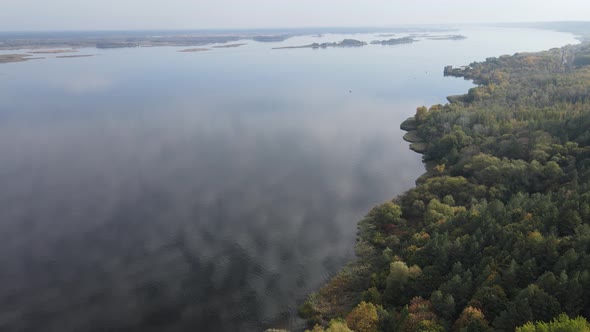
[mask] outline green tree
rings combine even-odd
[[[409,276],[409,268],[405,262],[398,261],[390,263],[390,271],[386,281],[386,287],[384,295],[387,301],[392,302],[396,302],[396,297],[401,297],[403,293],[408,282]]]
[[[326,330],[326,332],[357,332],[352,330],[347,326],[346,322],[342,320],[337,319],[335,320],[331,320],[329,326]]]
[[[441,317],[447,320],[451,320],[454,317],[456,309],[456,305],[453,296],[449,294],[444,294],[438,290],[433,292],[430,299],[434,312]]]
[[[475,294],[470,302],[471,306],[480,308],[484,314],[486,318],[492,321],[505,309],[508,299],[504,291],[501,286],[497,285],[491,286],[486,286],[479,288]]]
[[[421,124],[426,120],[428,111],[427,107],[423,106],[419,107],[418,107],[416,111],[415,118],[417,124]]]
[[[516,328],[516,332],[586,332],[590,331],[590,323],[588,323],[586,319],[582,317],[578,317],[574,319],[569,318],[566,314],[562,314],[548,323],[542,322],[537,322],[535,323],[529,322],[522,326]]]

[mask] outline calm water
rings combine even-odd
[[[459,32],[470,38],[460,41],[425,40],[409,45],[317,50],[306,49],[270,50],[274,47],[354,38],[368,41],[385,38],[369,34],[296,37],[281,43],[249,43],[243,47],[196,53],[178,53],[175,47],[106,50],[84,49],[81,53],[98,55],[90,58],[58,59],[51,55],[46,59],[0,66],[0,330],[23,331],[258,331],[271,327],[297,328],[296,307],[352,257],[357,221],[373,206],[409,189],[424,169],[420,157],[409,150],[398,125],[419,106],[444,102],[447,95],[463,93],[472,85],[468,81],[442,77],[443,65],[460,65],[516,51],[537,51],[576,42],[572,35],[546,31],[506,29],[472,28]]]

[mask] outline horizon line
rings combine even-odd
[[[305,29],[382,29],[406,27],[441,26],[487,25],[523,24],[569,23],[590,23],[590,20],[558,20],[542,21],[537,20],[533,21],[521,21],[499,22],[474,22],[452,23],[448,22],[444,23],[429,23],[423,24],[415,23],[368,26],[318,26],[264,27],[253,27],[247,28],[243,27],[227,28],[216,27],[202,28],[146,28],[114,29],[58,29],[36,30],[0,30],[0,33],[38,33],[43,32],[47,33],[64,32],[134,32],[157,31],[248,31],[282,30]]]

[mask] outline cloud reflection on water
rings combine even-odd
[[[465,92],[471,83],[442,77],[441,68],[447,64],[460,65],[498,53],[550,48],[574,40],[570,35],[545,31],[491,29],[465,32],[469,39],[460,42],[422,41],[406,47],[371,47],[361,49],[289,50],[277,53],[256,42],[235,50],[217,49],[195,57],[180,56],[174,48],[133,49],[105,51],[103,56],[77,59],[51,59],[7,65],[1,69],[11,80],[0,80],[0,264],[0,329],[32,331],[66,331],[118,329],[131,331],[246,330],[259,331],[278,322],[294,325],[296,302],[320,285],[352,255],[357,222],[372,206],[410,187],[423,170],[420,157],[409,150],[398,125],[419,105],[442,102],[445,95]]]

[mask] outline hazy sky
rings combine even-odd
[[[402,24],[500,22],[573,20],[590,20],[590,0],[362,0],[0,0],[0,31],[15,30],[135,29],[248,28],[348,26],[384,26]]]

